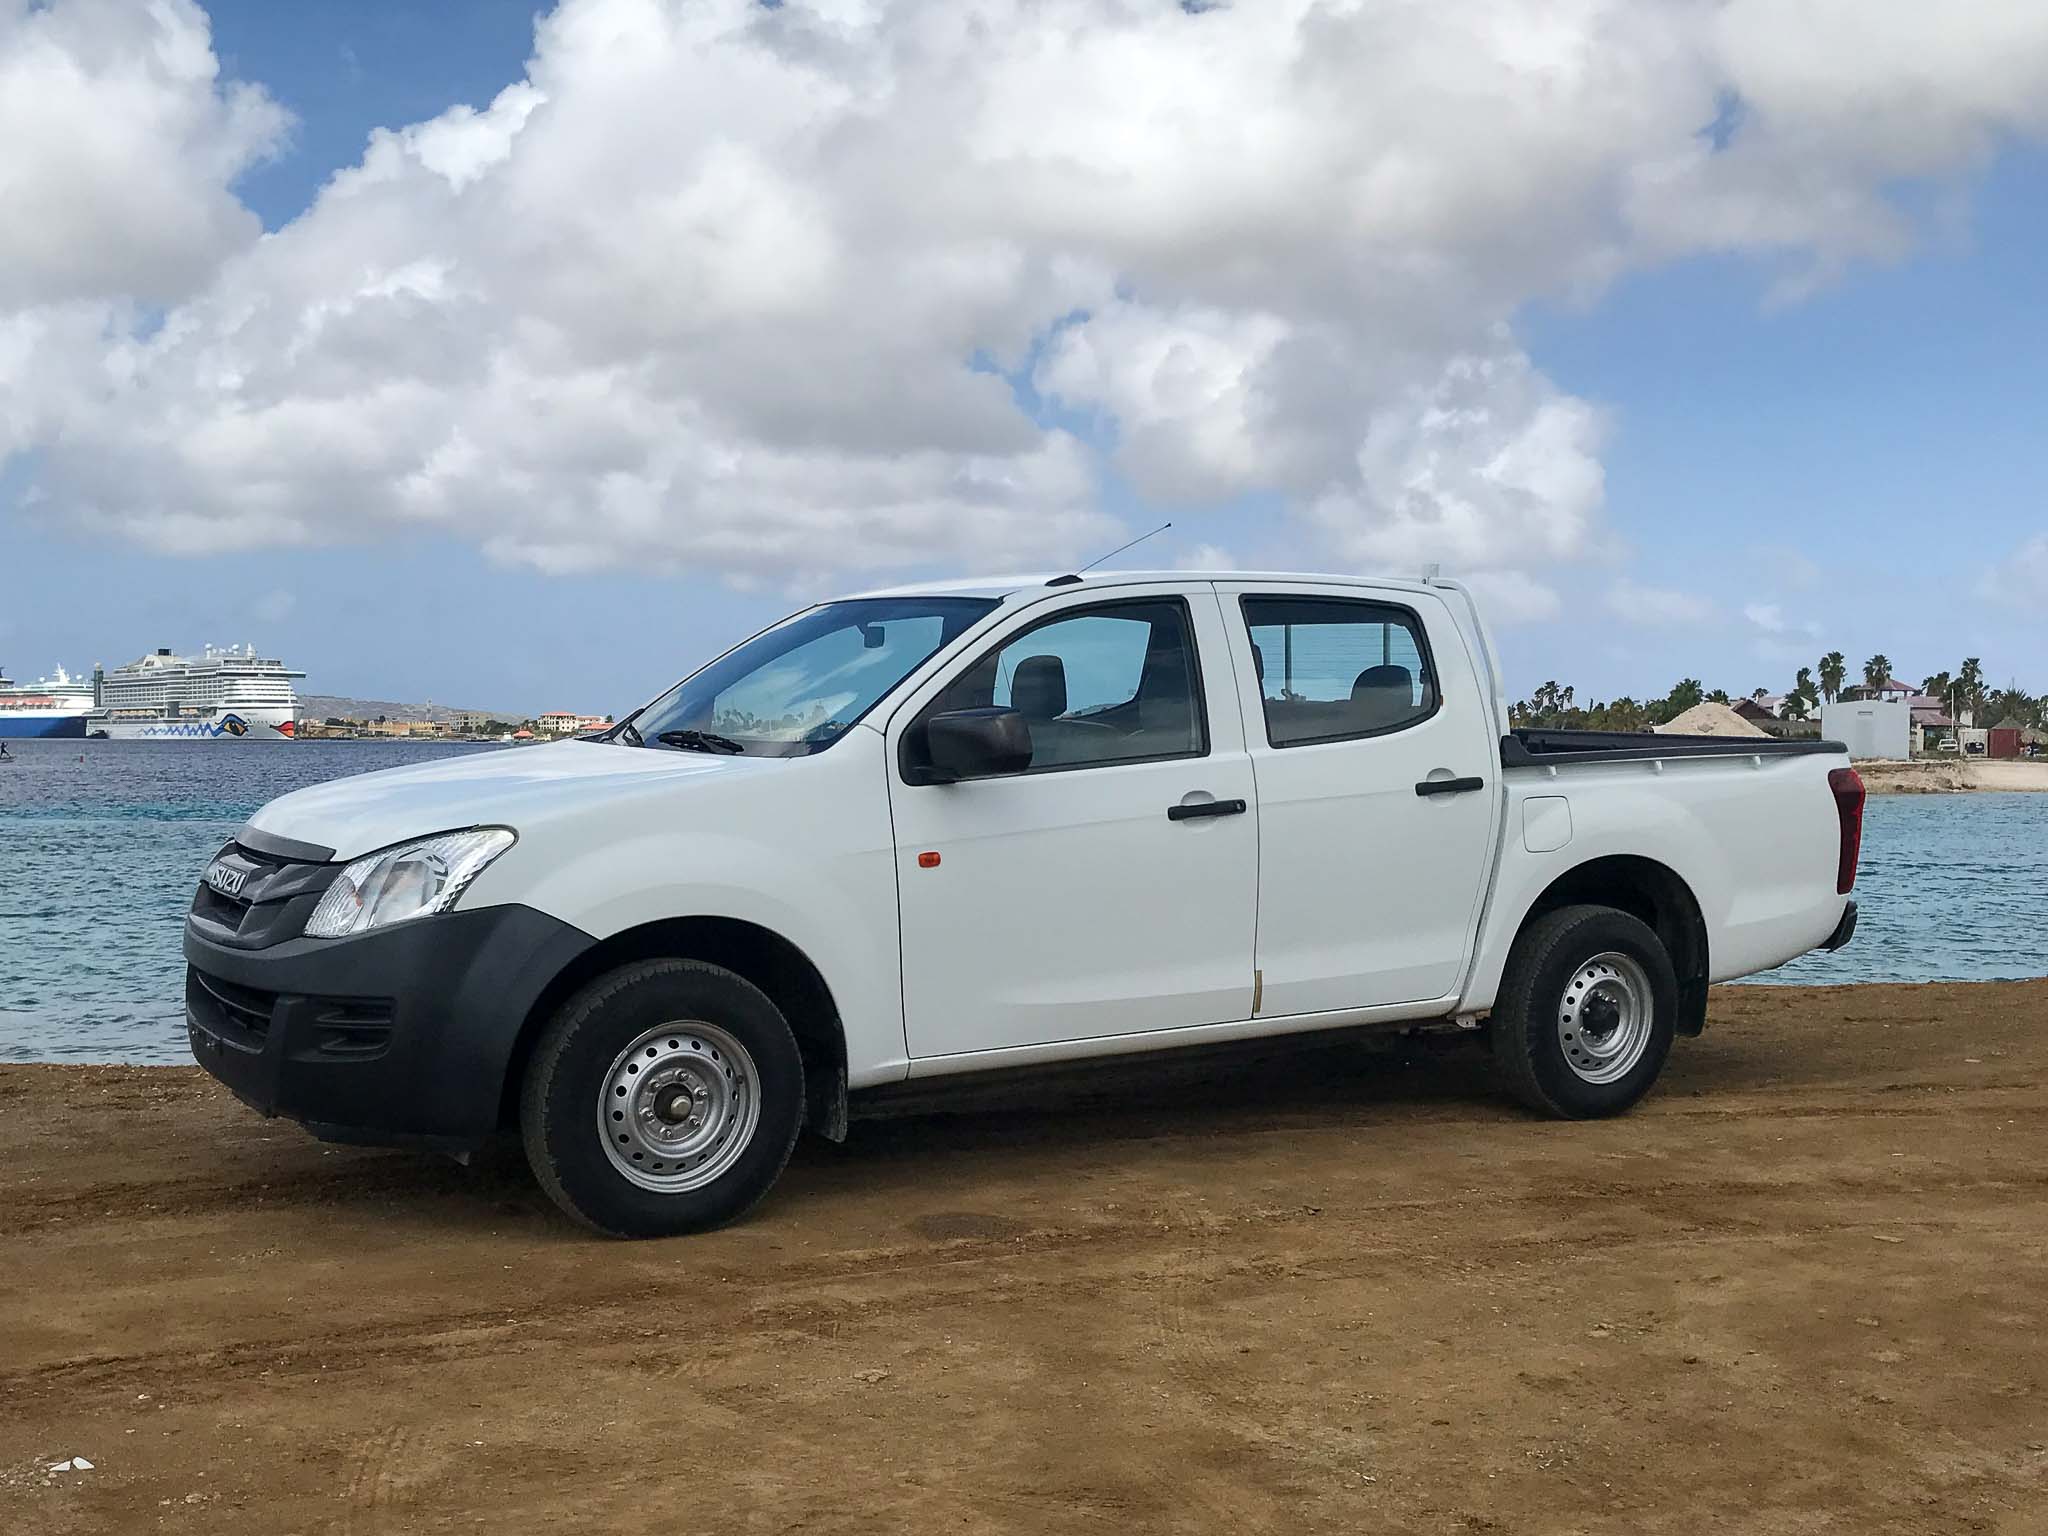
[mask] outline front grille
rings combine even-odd
[[[248,902],[223,895],[202,884],[195,898],[192,909],[193,913],[205,920],[232,931],[238,929],[249,906]]]
[[[190,919],[200,933],[211,941],[243,949],[260,949],[299,936],[323,893],[340,871],[340,866],[329,863],[291,861],[253,849],[239,842],[231,842],[218,853],[214,862],[244,877],[234,896],[217,891],[202,878],[191,904]]]
[[[242,986],[207,975],[188,965],[186,991],[187,1018],[217,1036],[246,1049],[259,1049],[268,1035],[278,994]]]

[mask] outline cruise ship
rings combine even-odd
[[[72,678],[61,666],[51,676],[30,684],[17,684],[7,678],[4,669],[0,669],[0,738],[83,738],[87,733],[87,719],[94,706],[93,687],[86,681]]]
[[[165,648],[94,677],[100,705],[86,723],[88,736],[119,740],[191,740],[286,741],[294,738],[296,701],[293,680],[306,676],[274,658],[259,656],[252,646],[221,648],[208,645],[198,657],[182,657]]]

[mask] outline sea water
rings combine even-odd
[[[430,742],[354,741],[273,743],[53,741],[9,741],[13,765],[0,764],[0,1061],[172,1062],[189,1059],[183,1023],[182,921],[206,864],[257,807],[281,794],[323,780],[466,752],[525,749]]]
[[[13,765],[0,765],[0,1060],[171,1062],[188,1059],[182,1021],[181,924],[201,871],[251,812],[271,798],[312,782],[465,752],[518,749],[428,742],[180,743],[15,741]],[[1867,810],[1857,938],[1841,953],[1809,955],[1759,980],[1806,983],[2005,978],[2048,974],[2048,793],[1873,797]]]

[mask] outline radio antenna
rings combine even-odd
[[[1057,587],[1080,583],[1083,573],[1167,530],[1174,525],[1169,521],[1084,565],[1078,571],[1056,576],[1045,583],[1049,587]]]
[[[1125,552],[1167,530],[1174,525],[1169,521],[1113,550],[1081,567],[1076,574],[1082,574],[1107,560]]]

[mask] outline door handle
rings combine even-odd
[[[1426,779],[1415,784],[1415,791],[1418,796],[1423,797],[1479,791],[1485,788],[1485,780],[1477,776],[1442,779]]]
[[[1169,806],[1166,813],[1169,820],[1178,821],[1199,818],[1244,814],[1247,809],[1247,802],[1242,798],[1194,803],[1182,803]]]

